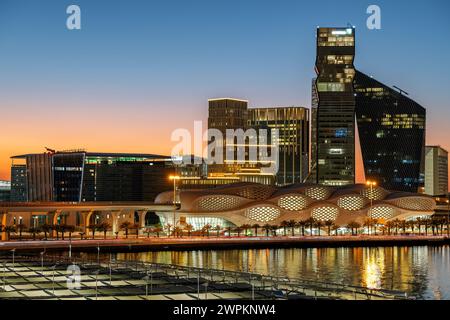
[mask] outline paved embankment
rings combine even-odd
[[[443,236],[348,236],[297,237],[245,237],[217,238],[213,237],[171,238],[107,239],[71,240],[62,240],[12,241],[0,242],[0,251],[8,251],[14,249],[18,251],[68,250],[70,245],[73,251],[96,251],[99,246],[103,251],[146,251],[179,250],[224,249],[276,248],[302,248],[325,247],[357,247],[380,246],[408,246],[431,245],[441,245],[450,244],[450,238]]]

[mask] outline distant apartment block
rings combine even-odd
[[[444,196],[448,194],[448,152],[444,149],[439,146],[426,146],[425,157],[425,193],[432,196]]]

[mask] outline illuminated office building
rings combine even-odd
[[[444,149],[439,146],[426,146],[425,153],[425,193],[432,196],[447,196],[448,192],[448,152]]]
[[[18,167],[13,163],[12,170],[12,195],[22,195],[24,185],[26,190],[24,197],[21,201],[50,201],[73,202],[96,201],[153,201],[158,193],[172,189],[172,182],[167,178],[171,175],[178,172],[170,157],[150,154],[104,153],[95,153],[76,150],[50,153],[21,155],[13,157],[13,161],[22,160],[26,162]],[[14,172],[20,173],[24,168],[25,176]]]
[[[283,185],[302,182],[307,175],[309,164],[309,113],[307,109],[302,107],[248,108],[248,101],[230,98],[209,99],[208,129],[217,129],[223,134],[224,152],[224,164],[213,164],[208,166],[208,178],[212,182],[214,178],[224,182],[247,182]],[[258,143],[258,147],[269,148],[274,142],[274,129],[278,129],[278,144],[279,148],[278,161],[278,170],[276,174],[264,172],[263,168],[268,164],[249,159],[249,145],[239,146],[236,140],[226,142],[226,129],[241,130],[254,129],[258,136],[260,129],[267,129],[267,140],[263,144],[258,137],[254,137]],[[235,155],[234,159],[226,158],[226,147],[231,147]],[[244,161],[239,164],[236,156],[238,152],[242,152]],[[204,179],[198,182],[202,184],[208,182]]]
[[[13,160],[11,168],[11,187],[10,200],[13,202],[24,202],[28,200],[27,193],[27,188],[26,169],[26,165],[21,160],[21,163],[18,163]]]
[[[364,168],[366,179],[376,181],[386,189],[413,192],[417,192],[420,184],[423,183],[425,134],[425,109],[405,95],[390,88],[376,80],[358,71],[354,82],[356,106],[356,114]]]
[[[317,183],[327,185],[336,185],[334,186],[353,184],[355,180],[355,103],[353,85],[355,70],[353,64],[355,52],[355,28],[317,28],[316,80],[314,85],[313,94],[317,100],[317,107],[314,111],[315,118],[314,125],[315,136],[312,143],[316,145],[313,163],[315,167],[315,178]]]
[[[267,129],[269,133],[274,129],[278,130],[278,145],[279,149],[278,164],[278,172],[276,175],[276,185],[284,185],[296,183],[302,183],[308,174],[309,166],[309,110],[302,107],[271,107],[269,108],[252,108],[248,110],[249,114],[249,119],[248,126],[257,130],[262,129]]]
[[[316,67],[317,77],[313,82],[312,88],[311,171],[308,181],[326,185],[344,185],[353,183],[355,176],[355,116],[366,179],[373,180],[386,189],[413,192],[417,192],[424,179],[425,129],[425,109],[407,96],[403,90],[399,92],[356,70],[353,65],[355,49],[354,28],[317,28],[317,54]]]

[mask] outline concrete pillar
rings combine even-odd
[[[147,211],[148,210],[142,210],[144,211],[139,211],[139,222],[140,228],[144,228],[145,226],[145,218]]]
[[[91,210],[87,212],[83,212],[84,228],[84,232],[87,236],[87,234],[90,230],[89,229],[90,223],[90,219],[92,215],[95,211],[96,210]]]

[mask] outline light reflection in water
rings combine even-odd
[[[116,258],[152,262],[253,272],[261,274],[310,279],[377,288],[405,291],[421,299],[450,299],[450,246],[430,247],[422,246],[420,247],[387,247],[335,248],[281,249],[226,250],[184,251],[171,251],[132,253],[118,253]]]

